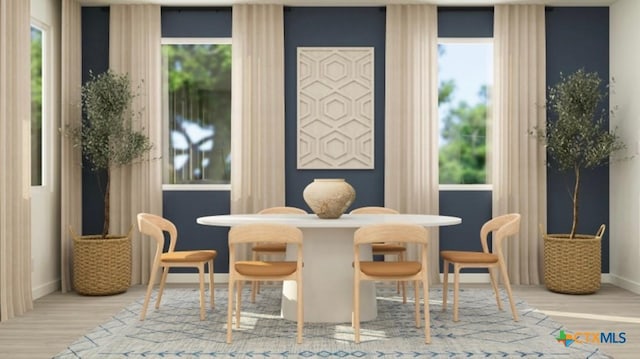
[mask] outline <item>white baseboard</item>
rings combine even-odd
[[[460,283],[490,283],[490,278],[488,273],[460,273]],[[448,283],[453,283],[454,277],[452,273],[449,273],[448,278]],[[440,282],[443,282],[443,275],[441,272],[440,277]]]
[[[640,295],[640,283],[621,277],[614,274],[608,274],[609,277],[607,282],[615,285]]]
[[[57,291],[61,289],[61,284],[60,280],[54,280],[47,283],[40,285],[36,287],[32,287],[32,296],[34,300],[45,296],[49,294]]]

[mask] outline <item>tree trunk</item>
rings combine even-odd
[[[574,167],[575,178],[575,182],[572,201],[573,203],[573,215],[572,226],[570,235],[569,239],[574,239],[576,233],[578,221],[578,197],[580,181],[580,169],[579,165]]]
[[[107,235],[109,230],[110,218],[110,174],[109,169],[107,169],[106,182],[104,196],[104,218],[102,236],[103,240]]]

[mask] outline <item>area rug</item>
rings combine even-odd
[[[594,346],[580,343],[567,346],[565,342],[558,340],[567,328],[519,300],[516,305],[521,319],[517,322],[513,321],[504,295],[505,311],[498,311],[492,290],[476,289],[461,290],[459,320],[453,323],[451,309],[441,312],[442,289],[430,289],[430,306],[432,337],[431,344],[424,344],[424,330],[415,328],[412,303],[404,304],[392,286],[377,286],[378,316],[376,320],[362,323],[360,345],[353,342],[353,330],[350,323],[332,324],[305,323],[303,344],[295,344],[296,328],[295,322],[282,319],[280,315],[280,287],[263,287],[256,303],[250,303],[248,290],[244,290],[241,325],[240,329],[233,328],[233,344],[226,344],[226,319],[227,297],[225,288],[215,288],[216,309],[207,311],[206,320],[199,321],[198,290],[176,288],[166,289],[160,309],[153,309],[153,299],[145,321],[138,320],[144,298],[137,300],[109,320],[72,343],[54,358],[216,358],[226,357],[247,358],[319,357],[324,358],[536,358],[611,358]]]

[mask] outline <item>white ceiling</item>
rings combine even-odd
[[[532,3],[559,6],[609,6],[617,0],[503,0],[397,0],[248,0],[141,0],[81,0],[82,4],[89,5],[128,4],[156,4],[170,6],[227,6],[237,3],[258,3],[272,4],[276,3],[291,6],[379,6],[393,4],[419,3],[432,4],[443,6],[489,6],[497,4],[523,4]]]

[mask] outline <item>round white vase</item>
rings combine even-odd
[[[305,187],[303,193],[303,197],[306,203],[317,216],[324,219],[336,219],[340,217],[354,201],[355,197],[355,191],[353,187],[343,179],[314,179],[314,181]]]

